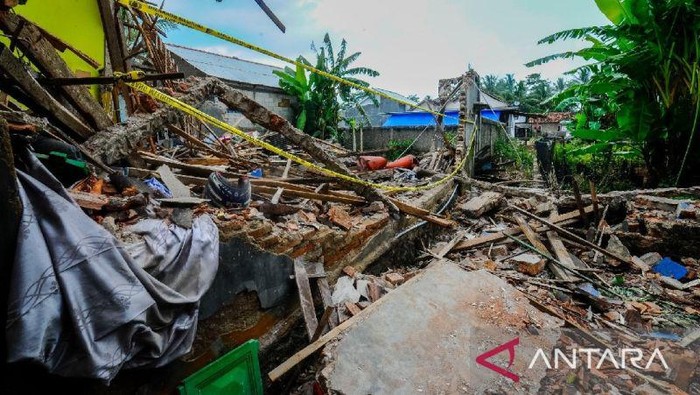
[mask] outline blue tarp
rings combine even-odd
[[[414,127],[435,126],[436,124],[434,115],[430,113],[415,111],[416,112],[395,113],[390,115],[390,116],[381,127],[387,128],[410,127]],[[446,111],[446,116],[443,121],[443,126],[454,126],[458,125],[459,111]]]
[[[435,126],[435,117],[432,113],[415,111],[414,112],[396,113],[391,114],[382,126],[384,128],[416,127]],[[458,125],[459,111],[447,111],[443,123],[444,126],[454,126]],[[501,111],[497,110],[485,109],[480,112],[483,118],[499,122],[500,120]]]
[[[501,111],[497,110],[486,109],[482,110],[481,109],[481,114],[482,118],[487,119],[494,120],[492,121],[500,122],[500,119]]]

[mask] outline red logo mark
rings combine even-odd
[[[508,350],[509,354],[509,360],[508,369],[512,366],[515,356],[515,348],[519,343],[519,337],[512,340],[486,352],[476,357],[476,362],[481,365],[495,372],[508,378],[517,383],[519,382],[519,376],[509,371],[488,361],[487,359],[500,353],[505,350]]]

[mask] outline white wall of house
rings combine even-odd
[[[292,99],[288,94],[265,91],[259,91],[240,89],[246,96],[254,100],[273,112],[294,123],[294,113],[292,107]],[[232,111],[228,111],[224,116],[226,122],[232,125],[245,130],[263,130],[265,129],[254,124],[238,112]]]

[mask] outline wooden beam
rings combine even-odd
[[[556,232],[548,231],[546,234],[549,242],[554,252],[557,259],[564,265],[572,269],[577,269],[568,251],[559,237]],[[553,272],[555,276],[563,280],[571,280],[576,279],[569,272],[550,262],[548,265],[549,269]]]
[[[128,72],[130,69],[124,55],[126,51],[122,31],[115,12],[116,2],[109,0],[97,0],[104,30],[108,53],[111,67],[114,72]],[[117,85],[113,91],[120,92],[126,103],[128,114],[133,112],[132,103],[129,96],[129,88],[123,85]],[[117,115],[117,120],[119,117],[119,109],[115,108]],[[117,97],[115,93],[115,103]]]
[[[282,32],[284,33],[286,32],[286,28],[282,22],[273,12],[267,5],[263,0],[255,0],[256,2],[265,13]]]
[[[334,202],[355,205],[362,205],[366,203],[366,201],[359,197],[351,197],[349,194],[348,197],[343,197],[334,195],[317,193],[297,190],[283,189],[282,195],[296,196],[313,200]],[[277,188],[264,186],[252,183],[252,191],[255,193],[264,193],[272,195],[276,193]]]
[[[11,13],[0,13],[0,27],[7,35],[14,36],[14,42],[41,72],[49,78],[70,78],[75,76],[50,42],[43,34],[40,28],[18,15]],[[98,130],[105,129],[113,124],[107,113],[103,109],[99,103],[91,94],[87,87],[81,86],[61,86],[59,89],[78,112],[94,127]]]
[[[44,110],[44,115],[54,119],[63,126],[65,130],[81,137],[86,138],[92,135],[93,131],[71,112],[67,109],[45,90],[34,78],[23,65],[5,45],[0,44],[0,67],[7,75],[34,103],[32,103]]]
[[[16,170],[14,164],[15,156],[6,120],[0,115],[0,163],[3,163],[0,167],[0,223],[4,229],[0,234],[0,254],[3,258],[0,262],[0,289],[8,290],[12,281],[11,271],[13,266],[17,245],[17,238],[22,218],[23,208],[19,193]],[[7,349],[6,336],[6,331],[1,331],[0,336],[0,354],[4,355]],[[0,297],[0,306],[7,306],[9,292],[1,292]],[[4,308],[0,312],[0,323],[6,324],[8,309]]]
[[[584,205],[581,196],[579,185],[575,178],[571,178],[572,187],[575,197],[577,206],[581,215],[581,219],[582,217],[587,227],[588,224],[588,220],[587,216],[585,212]],[[596,209],[596,205],[594,203],[594,210]]]
[[[215,150],[205,143],[188,133],[176,126],[171,124],[166,125],[169,131],[183,138],[187,142],[200,149],[201,149],[210,154],[222,158],[231,159],[231,156],[228,154],[220,152]]]
[[[584,239],[569,231],[553,223],[538,217],[536,215],[532,214],[527,211],[512,205],[510,207],[528,217],[544,224],[558,233],[583,245],[599,252],[622,263],[633,265],[631,260],[618,255]]]
[[[320,320],[316,330],[311,340],[312,343],[316,341],[323,334],[324,328],[330,324],[331,315],[334,313],[335,309],[333,306],[326,306],[323,314]],[[329,326],[332,328],[334,326]]]
[[[202,165],[187,164],[176,160],[156,155],[146,151],[138,151],[138,154],[147,162],[161,165],[164,164],[174,168],[180,169],[191,174],[207,177],[213,172],[219,172],[227,178],[236,178],[240,176],[240,174],[229,172],[220,168]]]
[[[323,304],[326,309],[330,309],[331,311],[329,319],[327,323],[331,329],[338,325],[338,318],[337,313],[332,302],[332,295],[327,277],[322,263],[317,262],[313,264],[315,269],[316,281]]]
[[[486,244],[493,243],[502,241],[508,238],[506,235],[514,236],[522,232],[520,228],[514,227],[495,233],[470,240],[466,240],[455,245],[452,251],[459,251],[471,249]],[[580,212],[576,211],[571,212],[556,216],[552,222],[555,223],[560,223],[571,220],[576,219],[580,216]],[[592,212],[592,206],[586,207],[586,212]],[[534,231],[539,232],[546,230],[545,228],[539,228]]]
[[[451,228],[456,226],[458,224],[456,222],[434,214],[429,211],[409,204],[401,201],[395,198],[389,198],[390,201],[402,212],[406,214],[412,215],[429,222],[435,224],[445,227]]]
[[[514,215],[514,218],[523,234],[524,234],[530,243],[539,251],[544,254],[549,254],[549,251],[539,238],[536,233],[522,217],[518,215]]]

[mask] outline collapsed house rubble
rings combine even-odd
[[[2,236],[0,248],[10,259],[2,268],[7,287],[5,369],[44,369],[58,389],[77,384],[59,377],[100,379],[79,383],[82,392],[104,392],[106,388],[145,393],[173,391],[184,379],[253,338],[258,341],[265,388],[270,392],[317,393],[435,393],[507,391],[644,393],[700,391],[700,330],[699,229],[700,189],[692,187],[558,197],[548,190],[490,184],[469,177],[476,141],[482,141],[473,118],[478,109],[478,75],[471,70],[456,80],[460,106],[458,137],[434,152],[406,156],[395,161],[346,149],[303,133],[285,119],[216,78],[182,78],[157,33],[155,19],[137,9],[128,9],[129,24],[138,31],[147,55],[140,64],[149,74],[128,73],[137,68],[125,59],[122,31],[112,3],[99,1],[111,66],[106,71],[107,111],[84,85],[53,85],[60,79],[78,79],[58,54],[55,40],[33,23],[12,12],[0,11],[0,30],[18,40],[10,47],[0,44],[3,101],[0,105],[2,155],[0,220],[11,230]],[[528,363],[538,349],[590,347],[662,349],[668,368],[653,360],[648,369],[601,366],[558,369]],[[264,130],[237,134],[234,129],[220,130],[197,108],[214,99]],[[518,353],[489,363],[481,355],[517,337]],[[159,94],[147,94],[135,84],[148,80]],[[30,60],[40,76],[15,51]],[[11,382],[14,392],[25,383]]]
[[[334,306],[329,284],[350,264],[362,270],[395,245],[394,233],[420,221],[451,228],[455,222],[431,212],[456,189],[452,180],[425,192],[380,193],[371,186],[335,179],[264,150],[233,135],[217,134],[197,116],[184,115],[180,109],[160,104],[145,94],[129,91],[127,83],[149,77],[138,73],[114,76],[115,118],[119,119],[119,100],[126,100],[127,119],[115,125],[84,86],[75,85],[56,91],[46,88],[13,51],[3,46],[2,70],[6,95],[1,109],[5,167],[3,179],[10,188],[19,179],[19,190],[8,189],[7,212],[22,215],[7,224],[18,223],[19,236],[13,264],[5,268],[10,284],[7,321],[8,361],[36,364],[55,376],[97,378],[120,388],[173,388],[192,372],[250,338],[260,338],[263,352],[288,334],[299,321],[311,321],[315,313],[313,300],[309,298],[309,280],[326,291],[326,307]],[[453,153],[431,163],[431,175],[395,178],[393,173],[356,173],[358,154],[302,133],[284,119],[213,77],[172,82],[172,64],[156,45],[149,45],[150,60],[165,81],[156,85],[182,103],[197,106],[214,97],[269,132],[257,136],[306,161],[319,163],[334,172],[395,186],[419,187],[439,179],[459,162]],[[38,26],[15,14],[0,14],[6,34],[32,34],[33,48],[26,39],[16,45],[47,78],[75,78]],[[344,301],[344,310],[329,311],[314,327],[307,322],[309,337],[318,336],[361,310],[363,301]],[[120,376],[121,369],[166,367],[170,380],[132,380],[133,376]],[[368,281],[362,292],[376,300],[397,281]],[[153,29],[153,19],[130,10],[145,40],[159,41],[144,28]],[[296,283],[300,287],[301,309],[295,307]],[[413,160],[402,166],[412,173]],[[113,33],[105,22],[108,42]],[[58,340],[35,341],[43,336]],[[91,392],[98,387],[86,381]],[[11,203],[21,201],[21,210]]]
[[[299,374],[297,392],[305,393],[315,386],[345,393],[463,392],[514,391],[539,392],[696,393],[700,388],[698,359],[700,282],[697,278],[697,250],[670,248],[659,229],[683,228],[691,233],[698,223],[695,214],[700,205],[699,188],[630,191],[593,196],[592,204],[560,214],[557,207],[566,207],[573,200],[524,188],[499,188],[499,192],[475,188],[454,207],[450,216],[461,224],[456,233],[443,235],[444,241],[433,244],[412,264],[414,278],[344,325],[342,330],[307,346],[269,374],[276,381],[308,357],[305,371]],[[614,362],[598,353],[586,364],[585,353],[574,367],[554,365],[551,355],[565,355],[568,362],[578,350],[645,350],[644,362],[633,366],[616,352]],[[474,371],[480,353],[518,337],[518,352],[497,364],[508,371]],[[536,351],[542,341],[552,341],[538,366]],[[641,238],[655,244],[624,244]],[[520,308],[535,308],[536,313],[518,313]],[[518,380],[508,379],[507,372],[518,372]],[[324,349],[320,358],[309,358],[319,349]],[[590,195],[576,200],[591,203]],[[349,277],[337,286],[347,288]],[[479,338],[481,332],[489,334],[486,339]],[[356,280],[357,289],[365,286]],[[655,360],[653,350],[659,350]]]

